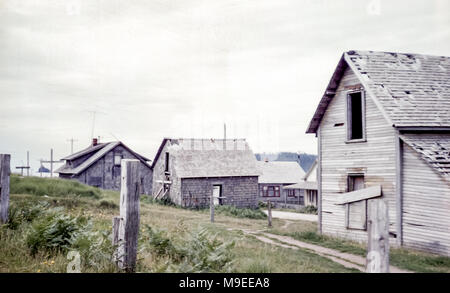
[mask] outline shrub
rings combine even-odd
[[[101,200],[98,205],[99,208],[116,209],[118,208],[118,206],[115,202],[108,200]]]
[[[188,239],[177,245],[172,238],[167,237],[165,230],[155,230],[147,226],[149,240],[148,244],[152,252],[159,258],[167,258],[164,270],[167,272],[222,272],[229,272],[231,268],[232,260],[231,250],[235,242],[223,242],[218,240],[216,236],[211,236],[206,229],[202,229],[194,233],[190,233]]]
[[[165,197],[161,199],[156,199],[151,196],[146,195],[148,196],[141,196],[141,201],[151,204],[156,204],[166,206],[176,206],[176,205],[170,198],[166,197]]]
[[[40,196],[48,195],[49,196],[77,196],[95,198],[100,198],[101,191],[97,188],[85,185],[77,181],[58,178],[23,177],[23,178],[12,174],[10,184],[10,194],[30,194]]]
[[[31,222],[35,219],[43,214],[50,204],[46,202],[38,202],[37,204],[32,202],[15,202],[10,205],[9,209],[9,213],[8,220],[6,223],[6,227],[10,229],[15,230],[23,223]]]
[[[51,253],[60,251],[65,252],[76,242],[78,237],[86,230],[87,219],[82,217],[74,217],[62,214],[59,210],[55,210],[39,220],[34,222],[29,233],[26,238],[26,243],[30,250],[32,255],[35,255],[40,249]]]
[[[267,208],[268,207],[268,203],[267,202],[259,201],[258,203],[258,207],[261,208]]]
[[[311,205],[307,205],[309,206],[304,207],[299,211],[302,213],[313,214],[317,214],[317,207]]]
[[[222,206],[216,206],[215,209],[218,213],[230,216],[241,218],[260,219],[266,219],[267,215],[258,208],[259,209],[239,208],[235,207],[235,206],[224,205]]]

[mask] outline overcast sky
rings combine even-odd
[[[377,0],[285,0],[147,0],[143,1],[89,0],[0,0],[0,153],[12,154],[12,168],[26,162],[26,151],[30,150],[31,166],[36,172],[40,158],[49,159],[51,147],[58,159],[70,153],[70,138],[78,139],[73,146],[76,151],[89,146],[92,132],[103,141],[120,140],[142,155],[153,158],[163,137],[186,137],[207,138],[223,136],[223,123],[227,123],[227,138],[246,138],[254,152],[297,151],[316,153],[316,138],[304,133],[342,53],[351,49],[402,52],[450,56],[450,0],[397,1]]]

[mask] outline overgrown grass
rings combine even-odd
[[[239,230],[267,231],[267,220],[252,216],[243,219],[241,215],[219,211],[223,207],[218,207],[214,224],[210,223],[208,210],[196,211],[145,200],[145,197],[141,197],[141,224],[138,255],[138,272],[154,272],[161,271],[186,272],[193,271],[270,272],[276,273],[289,272],[354,272],[328,259],[302,249],[297,250],[270,245],[244,234]],[[10,222],[0,227],[0,272],[65,272],[68,264],[67,251],[76,250],[81,254],[81,272],[118,272],[111,259],[113,249],[110,238],[112,217],[118,215],[119,192],[100,190],[100,199],[87,196],[60,194],[46,197],[27,194],[11,194]],[[270,232],[290,236],[299,240],[359,255],[365,256],[365,245],[321,235],[315,233],[317,224],[313,222],[274,220]],[[410,250],[392,248],[391,253],[391,263],[399,267],[419,272],[450,272],[449,258],[421,253]],[[60,243],[57,236],[47,241],[45,235],[64,235],[73,229],[72,225],[78,226],[72,236],[67,236],[70,241]],[[33,233],[39,239],[35,254],[27,240]],[[151,234],[145,229],[146,225],[150,225],[157,236]],[[236,243],[233,247],[223,250],[224,243]],[[53,249],[51,245],[60,246],[64,248]],[[213,262],[216,255],[219,265]],[[239,209],[238,213],[246,213],[247,211]],[[52,220],[51,213],[56,214]],[[57,233],[53,230],[66,232]]]
[[[67,268],[67,251],[75,251],[80,254],[80,264],[83,272],[112,272],[117,271],[111,259],[113,250],[110,240],[109,232],[94,230],[91,220],[83,216],[71,216],[63,207],[53,208],[47,201],[37,201],[33,199],[28,202],[22,200],[16,201],[13,195],[10,210],[9,221],[4,225],[0,226],[0,271],[16,272],[65,272]]]
[[[10,180],[10,194],[30,194],[40,196],[44,196],[44,195],[57,197],[68,196],[76,196],[93,198],[98,199],[101,195],[100,189],[83,184],[77,181],[57,178],[24,177],[21,177],[17,175],[11,175]]]

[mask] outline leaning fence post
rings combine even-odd
[[[268,204],[268,227],[272,227],[272,216],[271,203],[269,199]]]
[[[389,273],[389,224],[388,209],[384,200],[380,199],[368,200],[368,252],[366,260],[366,272],[371,273]]]
[[[210,220],[212,224],[214,221],[215,212],[214,199],[214,195],[212,192],[210,199]]]
[[[9,198],[10,188],[10,154],[0,154],[0,223],[6,223],[8,219]]]
[[[140,192],[140,174],[139,176],[140,160],[135,160],[123,159],[121,162],[121,180],[120,203],[120,217],[115,217],[113,220],[113,244],[118,246],[115,254],[116,262],[121,270],[122,269],[128,272],[134,272],[136,266],[137,250],[139,227],[139,222],[140,218],[139,214]]]

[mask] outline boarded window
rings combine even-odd
[[[367,199],[362,201],[355,202],[346,204],[346,228],[353,229],[366,230],[367,224]],[[364,188],[364,175],[356,174],[349,174],[348,179],[348,192],[359,190]]]
[[[362,92],[354,92],[348,94],[348,103],[347,101],[348,109],[347,118],[348,130],[347,128],[348,135],[347,140],[364,139],[364,100]]]
[[[115,156],[114,154],[114,165],[116,166],[120,166],[121,164],[122,156],[120,154],[116,154]]]

